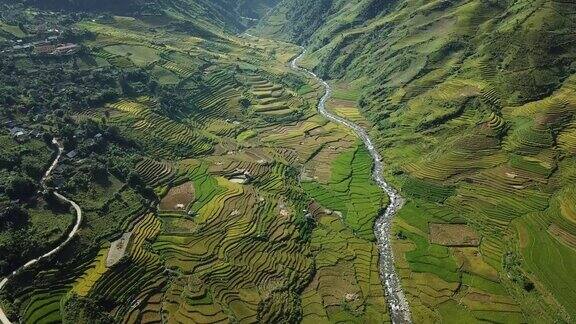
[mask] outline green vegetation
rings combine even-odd
[[[157,51],[151,48],[143,46],[129,45],[113,45],[104,48],[105,51],[113,55],[122,56],[128,57],[136,66],[145,66],[156,61],[160,59]]]
[[[164,15],[128,15],[131,3],[112,9],[123,17],[85,13],[82,16],[60,12],[45,18],[41,9],[10,7],[16,12],[24,9],[18,18],[28,30],[35,30],[36,20],[26,18],[26,10],[38,12],[42,19],[56,19],[82,48],[78,54],[40,57],[28,52],[9,53],[0,66],[6,86],[1,101],[10,108],[2,112],[2,122],[40,132],[39,138],[18,142],[7,134],[2,171],[10,176],[2,185],[3,200],[19,197],[38,200],[38,205],[12,209],[10,215],[2,215],[1,244],[23,261],[38,255],[64,238],[74,216],[59,204],[47,210],[55,196],[36,194],[40,178],[53,158],[53,148],[46,144],[54,135],[61,139],[66,149],[62,160],[46,183],[82,206],[85,218],[72,244],[10,280],[2,292],[3,307],[11,318],[28,322],[296,322],[314,320],[316,314],[331,321],[389,321],[378,272],[378,255],[372,232],[374,218],[386,202],[369,175],[373,163],[349,131],[326,121],[314,110],[321,89],[287,67],[287,61],[299,51],[297,46],[264,39],[241,38],[233,33],[238,27],[232,18],[207,19],[206,11],[224,4],[164,3]],[[313,200],[315,194],[307,189],[313,182],[299,183],[300,171],[312,172],[322,181],[317,184],[328,197],[333,190],[352,202],[330,215],[323,209],[332,208],[333,201]],[[246,15],[242,23],[254,23],[249,19],[265,13],[272,0],[256,7],[241,4],[235,8]],[[44,242],[22,252],[22,245],[13,244],[22,234]],[[19,265],[7,259],[3,273]],[[158,4],[137,8],[141,14]],[[28,232],[12,231],[15,226]]]
[[[6,33],[10,34],[11,36],[20,38],[26,36],[26,33],[18,26],[11,25],[0,22],[0,29]]]
[[[302,294],[303,311],[303,322],[326,321],[333,322],[342,320],[352,322],[389,321],[378,269],[378,251],[374,241],[373,227],[375,220],[385,203],[382,192],[371,180],[372,161],[366,148],[355,145],[352,149],[339,154],[332,160],[330,178],[327,184],[310,181],[303,182],[302,186],[315,202],[309,205],[309,210],[315,221],[316,227],[312,232],[310,241],[317,269],[311,283]],[[325,159],[324,154],[317,154],[313,159]]]
[[[331,170],[331,177],[327,185],[320,184],[313,182],[304,182],[303,187],[312,198],[322,205],[330,209],[335,213],[341,213],[345,222],[355,234],[364,239],[374,240],[373,228],[375,219],[379,212],[381,207],[385,205],[383,194],[380,188],[373,183],[371,178],[372,160],[367,150],[362,145],[357,148],[342,154],[332,162]]]
[[[576,316],[575,283],[570,273],[576,264],[576,135],[575,4],[555,1],[403,1],[285,0],[271,0],[75,1],[14,1],[0,7],[0,278],[63,241],[73,223],[72,211],[53,196],[54,188],[80,205],[85,216],[73,241],[55,254],[14,276],[0,293],[1,306],[12,320],[30,323],[59,322],[306,322],[390,322],[380,275],[373,226],[388,200],[372,179],[373,159],[350,130],[326,120],[314,110],[324,88],[290,69],[287,64],[301,49],[281,40],[308,44],[304,64],[329,80],[334,92],[327,104],[329,110],[366,128],[384,156],[386,177],[407,198],[393,225],[395,261],[415,322],[573,322]],[[45,183],[51,189],[41,192],[40,180],[55,156],[52,138],[57,136],[65,146],[63,158]],[[49,52],[71,42],[72,52]]]
[[[355,100],[362,114],[374,127],[372,133],[387,164],[387,178],[398,187],[408,201],[397,217],[395,222],[397,267],[416,322],[449,322],[459,317],[459,322],[572,322],[576,317],[576,308],[572,301],[576,286],[569,279],[569,265],[576,261],[574,246],[574,209],[567,207],[574,180],[574,120],[576,105],[573,61],[576,55],[574,34],[576,8],[573,3],[551,1],[395,1],[318,1],[306,5],[300,0],[282,2],[270,16],[249,32],[309,44],[304,63],[334,84],[336,100]],[[441,246],[430,242],[429,223],[464,224],[481,235],[480,247]],[[331,105],[335,113],[362,121],[345,102],[334,101]]]

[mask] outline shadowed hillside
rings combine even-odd
[[[82,12],[82,11],[105,12],[128,15],[157,15],[164,12],[173,12],[194,20],[198,19],[237,31],[243,29],[248,25],[254,24],[252,19],[257,19],[266,14],[275,4],[277,0],[238,1],[232,0],[154,0],[150,1],[142,0],[127,0],[123,1],[111,0],[103,0],[99,1],[91,0],[22,0],[25,4],[35,6],[42,9],[73,11]],[[247,22],[245,17],[251,18]]]

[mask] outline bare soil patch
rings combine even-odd
[[[548,229],[549,234],[556,238],[559,241],[565,245],[575,250],[576,250],[576,236],[572,234],[561,228],[555,224],[552,224]]]
[[[107,256],[106,265],[109,268],[113,266],[119,262],[124,256],[126,252],[132,233],[133,232],[128,232],[123,234],[121,238],[117,240],[112,242]]]
[[[185,210],[188,205],[195,199],[195,192],[194,187],[192,182],[187,182],[183,184],[172,188],[171,188],[166,195],[161,201],[159,205],[159,210],[170,211],[181,211]]]
[[[447,246],[478,246],[480,243],[480,237],[473,229],[465,224],[451,224],[429,223],[429,239],[431,243]]]

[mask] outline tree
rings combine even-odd
[[[97,296],[91,297],[81,297],[73,293],[66,301],[64,307],[64,322],[67,323],[114,323],[113,319],[106,310],[106,308],[110,308],[107,301]]]
[[[397,239],[402,240],[406,240],[407,238],[406,234],[402,231],[399,231],[396,235]]]
[[[43,172],[39,165],[38,166],[37,160],[35,160],[31,157],[25,157],[22,162],[21,168],[28,176],[34,179],[40,179],[42,176]]]
[[[250,107],[251,105],[251,104],[250,100],[246,98],[242,98],[239,103],[240,103],[243,108],[246,109]]]
[[[29,215],[26,210],[15,204],[11,204],[0,212],[0,229],[13,228],[18,228],[28,223],[29,219]]]
[[[133,188],[140,188],[144,186],[144,183],[140,176],[136,173],[131,171],[128,175],[128,177],[127,181],[130,187],[131,186]]]
[[[156,93],[159,87],[159,83],[155,80],[150,80],[148,84],[148,87],[151,93]]]
[[[48,208],[53,211],[61,212],[65,212],[69,210],[69,206],[68,204],[63,202],[55,195],[53,189],[48,189],[50,190],[45,191],[43,195],[43,199],[46,203]]]
[[[9,182],[8,186],[6,190],[7,195],[12,199],[27,199],[31,197],[35,194],[36,190],[36,185],[28,178],[20,176],[14,176]]]
[[[99,124],[93,120],[91,119],[87,119],[89,120],[84,121],[80,124],[80,128],[85,132],[87,137],[92,137],[98,133],[101,133],[102,131]]]
[[[535,289],[535,286],[533,282],[526,278],[525,278],[523,286],[526,291],[529,292],[530,292]]]
[[[91,180],[98,183],[103,185],[108,184],[109,180],[108,177],[108,173],[107,169],[105,165],[95,160],[87,160],[89,161],[78,170],[84,174],[88,174]]]

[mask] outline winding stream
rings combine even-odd
[[[360,126],[350,121],[340,117],[326,110],[326,102],[331,97],[332,91],[330,85],[319,77],[313,72],[299,66],[298,63],[306,53],[305,49],[301,54],[290,62],[290,66],[293,70],[303,71],[323,85],[325,92],[318,104],[317,108],[320,114],[332,121],[352,129],[363,142],[370,153],[374,162],[373,173],[373,178],[376,182],[386,193],[389,196],[390,202],[385,211],[376,221],[374,229],[380,254],[380,271],[381,279],[385,287],[386,295],[393,323],[411,323],[411,316],[408,304],[404,293],[401,287],[399,278],[395,270],[394,263],[393,252],[391,246],[391,234],[392,218],[402,206],[404,201],[395,189],[386,182],[382,174],[384,166],[382,159],[367,132]]]
[[[10,278],[16,275],[20,272],[28,268],[37,263],[41,260],[50,256],[58,252],[70,241],[77,232],[82,222],[82,211],[78,204],[55,191],[54,194],[60,200],[69,204],[75,209],[76,215],[76,223],[64,241],[55,248],[37,258],[30,260],[21,267],[17,269],[0,281],[0,290],[2,290]],[[41,185],[44,190],[48,189],[46,181],[49,176],[56,167],[60,160],[64,149],[63,145],[54,138],[52,142],[58,149],[57,155],[53,162],[42,178],[41,181]],[[11,324],[11,323],[4,313],[0,306],[0,322],[3,324]]]

